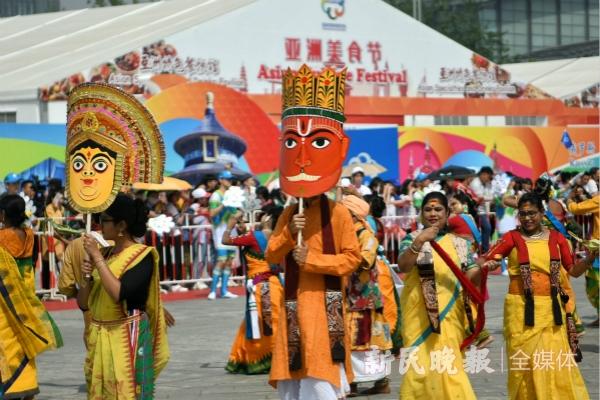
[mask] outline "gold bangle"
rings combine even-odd
[[[418,250],[413,247],[414,243],[412,243],[409,247],[409,249],[413,254],[418,255],[420,252],[420,250]]]

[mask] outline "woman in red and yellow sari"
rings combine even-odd
[[[230,218],[222,239],[223,244],[243,247],[242,251],[246,261],[246,303],[245,318],[241,324],[231,349],[229,359],[225,368],[229,373],[258,374],[269,373],[271,366],[271,358],[279,319],[283,302],[283,288],[278,275],[278,268],[273,268],[266,262],[264,255],[269,237],[283,209],[271,205],[261,219],[259,230],[247,232],[240,212]],[[231,237],[231,231],[236,226],[237,236]]]
[[[114,241],[115,245],[102,255],[94,236],[85,235],[84,247],[89,257],[82,265],[82,272],[89,282],[78,292],[78,303],[82,310],[90,309],[92,319],[88,339],[88,350],[84,368],[87,383],[88,399],[98,400],[121,399],[133,399],[144,400],[154,398],[154,386],[156,378],[168,361],[169,355],[165,321],[160,296],[158,268],[158,255],[155,249],[135,242],[134,238],[143,236],[146,230],[147,210],[141,199],[134,200],[123,194],[119,194],[112,205],[100,215],[102,233],[105,239]]]
[[[567,240],[557,230],[550,230],[543,226],[544,207],[541,198],[533,193],[526,193],[518,201],[518,216],[521,228],[506,233],[486,255],[485,267],[492,269],[497,268],[501,259],[507,256],[510,282],[504,305],[504,332],[509,369],[508,378],[509,399],[547,399],[576,400],[590,399],[577,363],[581,358],[573,316],[565,306],[569,297],[564,289],[565,276],[560,269],[566,269],[571,276],[578,277],[591,267],[596,254],[592,254],[575,265]]]
[[[36,296],[33,277],[32,260],[33,234],[29,228],[21,228],[26,219],[24,199],[17,195],[5,195],[0,202],[0,215],[5,227],[0,232],[0,399],[31,399],[39,392],[35,357],[45,350],[62,346],[62,339],[59,331],[45,308]],[[21,257],[15,260],[16,255]]]
[[[14,259],[27,288],[33,293],[35,293],[35,274],[33,266],[33,259],[34,233],[32,229],[23,225],[26,219],[25,210],[25,201],[18,195],[5,195],[0,201],[0,219],[4,226],[0,231],[0,246],[6,249]]]
[[[398,265],[400,271],[406,274],[404,287],[400,296],[401,311],[401,330],[403,346],[400,355],[400,371],[404,376],[400,391],[400,398],[463,399],[476,399],[468,377],[464,369],[461,345],[467,336],[465,329],[465,304],[462,300],[463,286],[440,252],[456,266],[461,266],[467,277],[475,282],[480,269],[473,260],[470,242],[465,239],[447,232],[447,221],[449,213],[448,200],[442,192],[429,192],[422,201],[421,216],[424,229],[410,234],[400,243]],[[433,248],[432,242],[437,243],[436,249]]]

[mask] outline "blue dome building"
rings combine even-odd
[[[207,102],[205,117],[194,131],[178,139],[174,145],[174,149],[184,160],[184,169],[174,174],[175,177],[186,180],[195,186],[202,182],[206,175],[215,175],[228,168],[236,178],[243,179],[251,175],[247,172],[239,168],[240,159],[247,149],[247,145],[243,139],[233,133],[227,131],[220,123],[216,117],[214,109],[214,95],[211,91],[206,94]]]

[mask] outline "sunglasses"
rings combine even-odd
[[[525,218],[529,217],[532,218],[539,214],[539,211],[535,211],[532,210],[528,211],[518,211],[518,217],[521,218]]]

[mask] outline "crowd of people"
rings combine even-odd
[[[94,218],[94,229],[115,244],[102,250],[90,234],[73,240],[59,228],[77,215],[66,204],[60,183],[52,181],[41,197],[32,181],[18,181],[12,173],[4,180],[6,191],[1,197],[0,257],[13,257],[15,271],[2,270],[2,280],[22,280],[15,292],[23,293],[22,306],[27,308],[47,344],[29,353],[27,369],[9,389],[26,399],[37,391],[34,356],[47,348],[60,346],[60,333],[35,296],[36,288],[33,255],[49,251],[35,239],[35,230],[44,230],[53,222],[58,244],[52,247],[60,264],[59,289],[69,296],[76,296],[86,322],[84,341],[88,350],[85,368],[90,398],[102,398],[130,373],[141,379],[119,388],[121,395],[151,398],[155,377],[168,361],[166,326],[175,323],[158,296],[166,288],[176,291],[202,288],[203,283],[192,278],[211,277],[208,299],[238,297],[228,289],[231,273],[244,274],[246,295],[245,317],[235,338],[226,367],[227,372],[250,374],[270,373],[269,383],[278,387],[282,398],[303,398],[301,393],[321,393],[324,399],[363,394],[389,393],[390,364],[395,355],[406,368],[400,396],[446,398],[450,392],[464,399],[476,398],[463,365],[463,349],[469,344],[481,349],[493,341],[483,324],[486,271],[501,268],[509,278],[504,320],[508,357],[521,353],[531,358],[538,351],[570,354],[576,362],[582,357],[577,340],[585,329],[577,310],[570,280],[585,274],[588,298],[598,310],[598,251],[581,245],[582,240],[599,239],[599,173],[597,167],[584,173],[540,177],[536,180],[497,173],[487,166],[475,173],[449,176],[434,181],[424,174],[398,185],[374,177],[367,186],[363,169],[357,168],[326,196],[305,199],[304,209],[269,182],[263,187],[253,178],[237,179],[227,170],[216,176],[208,176],[192,191],[120,193],[110,208]],[[576,369],[529,372],[509,370],[509,398],[549,398],[550,391],[572,399],[589,398],[580,371]],[[117,359],[113,357],[113,377],[95,377],[93,370],[123,339],[122,333],[111,328],[110,321],[127,320],[139,341]],[[161,251],[166,241],[152,239],[153,231],[148,220],[168,216],[175,252]],[[437,372],[431,355],[443,349],[455,355],[445,374]],[[330,323],[299,333],[293,326],[306,326],[318,309]],[[23,344],[31,340],[26,332],[17,332]],[[5,354],[13,366],[19,360],[16,354]],[[328,277],[322,282],[311,278],[316,273]],[[184,242],[194,244],[189,252],[179,245]],[[132,359],[136,351],[149,356]],[[373,383],[369,388],[359,390],[363,383]],[[326,219],[332,222],[326,226],[317,223]],[[385,235],[393,225],[395,235]],[[331,350],[332,359],[321,356]]]

